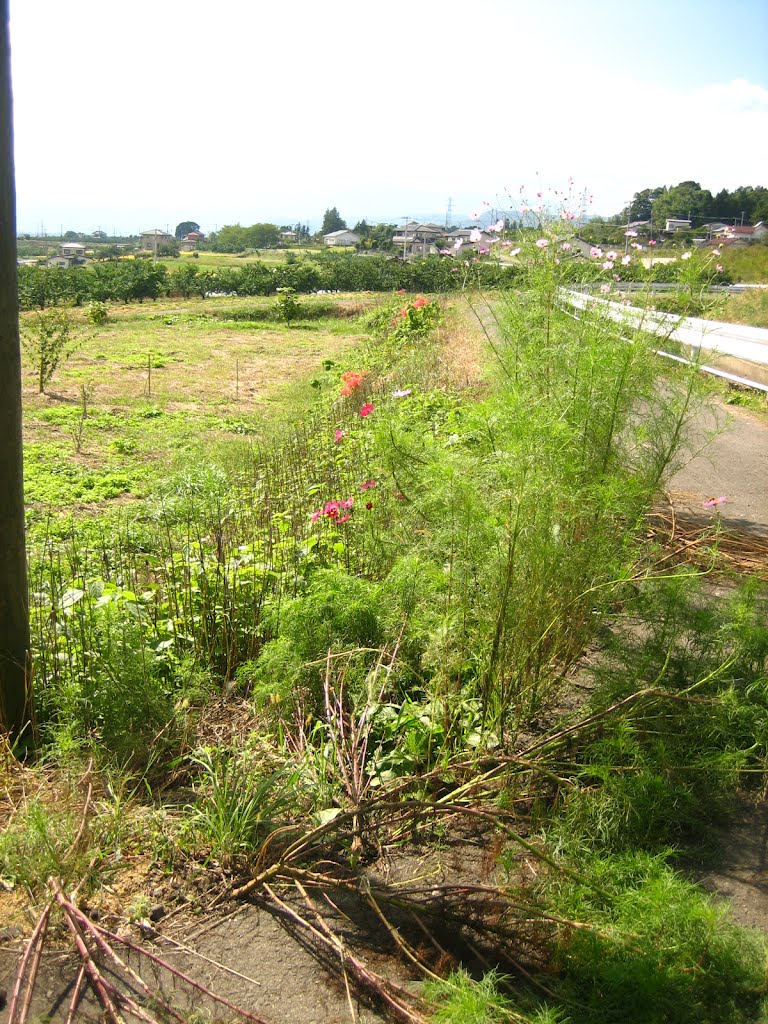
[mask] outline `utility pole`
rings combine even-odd
[[[28,664],[30,645],[23,481],[21,362],[18,320],[15,189],[13,149],[12,96],[9,27],[9,0],[0,0],[0,729],[10,734],[12,740],[19,739],[31,720],[31,695],[29,687]]]
[[[446,216],[446,222],[445,224],[446,230],[449,228],[452,222],[452,197],[449,196],[448,201]]]

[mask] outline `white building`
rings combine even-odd
[[[322,236],[325,246],[348,246],[358,244],[362,237],[350,230],[346,229],[341,229]]]

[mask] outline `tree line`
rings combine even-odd
[[[86,302],[141,302],[165,296],[189,297],[222,294],[241,296],[267,296],[276,294],[279,288],[293,288],[298,294],[322,291],[389,291],[403,288],[409,291],[447,292],[461,287],[463,276],[449,259],[431,256],[407,262],[382,255],[359,256],[354,254],[318,253],[313,258],[275,266],[255,262],[239,267],[211,269],[189,263],[172,269],[148,259],[107,261],[83,268],[67,268],[24,266],[18,268],[18,292],[20,309],[27,310],[63,305],[81,306]],[[490,262],[477,264],[484,286],[492,287],[514,277],[515,268]]]
[[[761,186],[740,186],[732,192],[722,189],[714,195],[707,189],[702,189],[700,183],[690,180],[671,187],[661,186],[645,189],[635,193],[630,204],[611,220],[616,224],[634,221],[650,221],[655,230],[663,230],[667,218],[691,219],[692,227],[699,227],[708,222],[714,222],[754,224],[760,221],[768,221],[768,188]]]

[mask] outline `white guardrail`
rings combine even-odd
[[[676,341],[699,352],[703,350],[755,364],[761,367],[768,367],[768,329],[732,324],[641,309],[575,290],[562,288],[560,294],[562,301],[577,310],[582,310],[591,305],[598,305],[609,318],[620,324]],[[768,385],[710,366],[700,365],[701,370],[768,393]],[[693,361],[658,349],[658,354],[679,361],[689,363]]]

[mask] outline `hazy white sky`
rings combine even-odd
[[[562,187],[569,176],[594,194],[594,212],[616,213],[637,190],[692,178],[713,191],[745,184],[768,186],[768,3],[764,0],[389,0],[217,0],[11,0],[19,230],[135,231],[194,219],[207,231],[227,223],[304,221],[317,228],[326,207],[336,206],[350,225],[363,216],[371,221],[444,216],[450,195],[456,221],[485,200],[503,209],[506,193]]]

